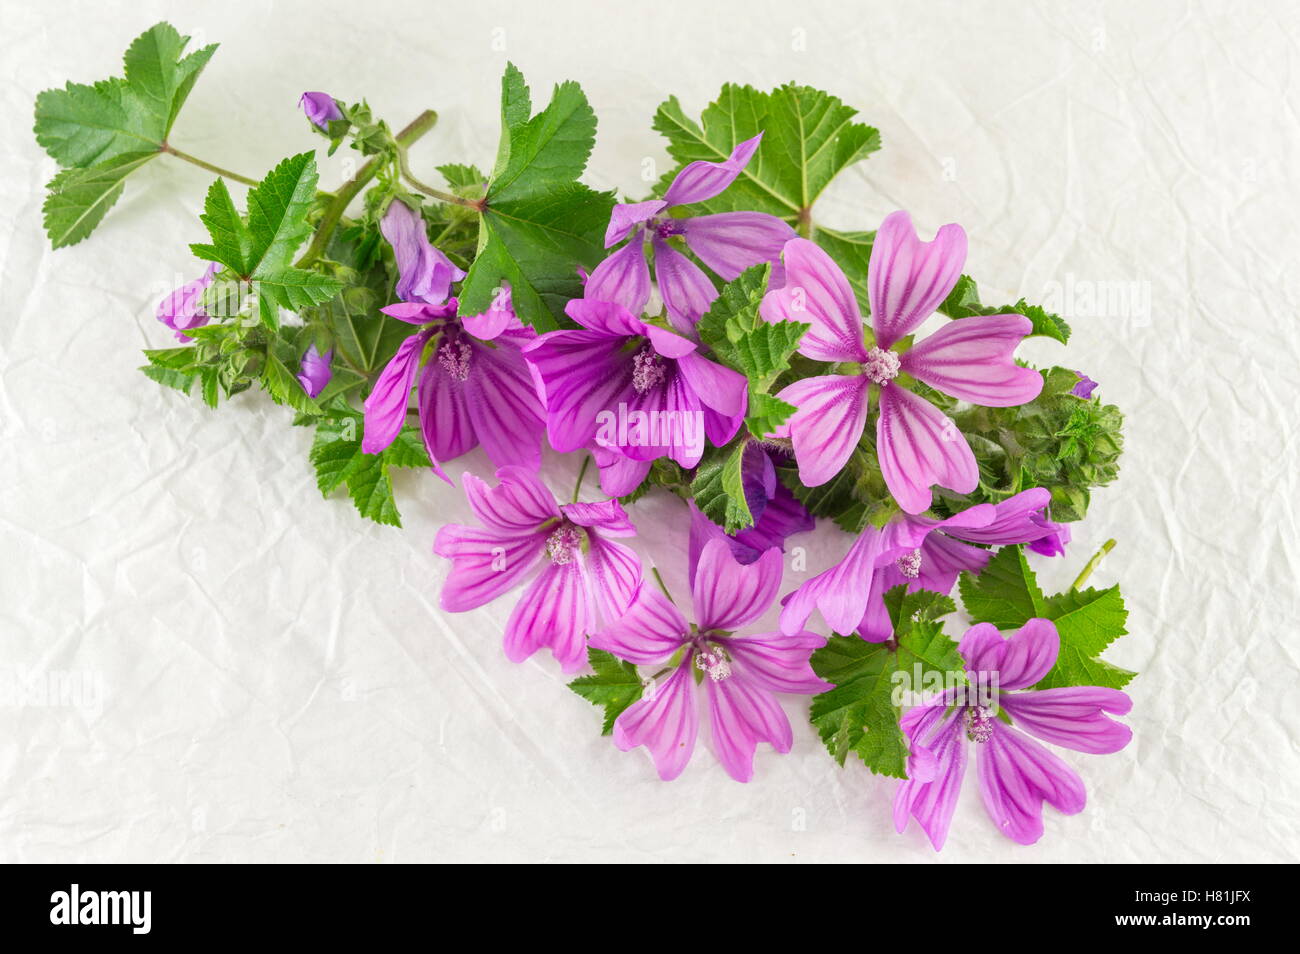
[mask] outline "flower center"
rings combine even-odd
[[[994,717],[988,708],[981,706],[969,706],[964,709],[964,718],[967,738],[972,742],[981,743],[987,742],[993,733],[993,726],[992,721]]]
[[[664,380],[667,374],[662,357],[654,352],[648,344],[635,354],[633,358],[633,365],[632,382],[636,391],[642,394],[661,384]]]
[[[685,227],[680,220],[669,218],[656,218],[652,224],[653,229],[655,233],[659,238],[666,239],[677,235],[681,235],[685,233]]]
[[[582,532],[574,525],[567,523],[563,523],[548,536],[545,546],[548,555],[554,565],[566,565],[572,562],[581,545],[582,539]]]
[[[442,341],[437,350],[436,356],[439,363],[449,376],[458,381],[464,381],[469,377],[472,352],[472,348],[470,344],[458,336],[448,336]]]
[[[874,346],[867,354],[866,360],[862,365],[862,372],[869,380],[878,385],[885,386],[890,381],[897,377],[900,371],[900,357],[893,352]]]
[[[915,549],[911,553],[901,557],[896,560],[896,565],[900,573],[907,579],[918,579],[919,573],[922,562],[922,557],[920,549]]]
[[[705,643],[698,647],[695,657],[695,666],[707,674],[712,681],[719,682],[731,676],[732,672],[729,662],[723,650],[719,647]]]

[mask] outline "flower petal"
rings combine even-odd
[[[653,243],[655,254],[655,276],[670,322],[682,334],[693,334],[696,323],[718,297],[718,291],[702,270],[694,262],[657,237]]]
[[[881,388],[877,432],[877,454],[886,485],[904,511],[916,514],[928,509],[932,498],[930,487],[937,484],[962,494],[970,493],[977,487],[979,479],[978,465],[966,438],[951,420],[930,402],[894,384]]]
[[[628,546],[605,538],[599,531],[588,531],[588,549],[584,561],[592,604],[591,609],[592,626],[617,619],[626,614],[642,583],[642,566],[639,556]]]
[[[525,328],[517,317],[513,309],[512,294],[509,284],[504,284],[497,290],[487,311],[477,315],[459,317],[461,326],[473,336],[483,341],[491,341],[496,339],[507,330],[522,332],[527,341],[536,336],[531,328]]]
[[[737,145],[727,160],[718,163],[700,160],[689,163],[676,176],[664,196],[664,201],[668,207],[698,203],[714,197],[723,191],[740,175],[758,147],[762,137],[762,133]]]
[[[634,460],[611,448],[596,446],[591,449],[599,470],[601,491],[612,497],[620,497],[631,493],[640,486],[648,474],[653,462],[649,460],[644,461]]]
[[[331,348],[323,356],[312,342],[300,359],[300,368],[297,378],[305,393],[315,399],[329,383],[333,376],[331,364],[334,352]]]
[[[977,575],[985,568],[991,556],[991,551],[960,542],[949,537],[943,532],[937,532],[929,535],[920,547],[921,561],[917,577],[909,583],[909,592],[924,589],[945,595],[950,594],[961,572],[967,572]]]
[[[1109,754],[1124,748],[1132,738],[1131,728],[1107,717],[1105,713],[1126,714],[1132,709],[1132,701],[1128,695],[1118,690],[1102,687],[1082,686],[1000,694],[999,703],[1012,717],[1017,727],[1045,741],[1090,754]]]
[[[920,242],[908,213],[900,210],[888,216],[877,231],[868,265],[868,293],[873,326],[879,348],[888,348],[913,331],[937,309],[954,287],[966,258],[967,242],[965,231],[957,224],[944,225],[931,242]]]
[[[783,551],[786,538],[795,534],[810,531],[815,527],[815,520],[811,514],[784,484],[778,484],[754,525],[734,534],[732,551],[742,563],[751,563],[763,552],[771,548]]]
[[[457,458],[477,446],[479,441],[469,411],[465,382],[453,379],[435,355],[422,369],[417,390],[417,401],[420,425],[426,448],[436,471],[440,471],[441,463]]]
[[[586,503],[580,502],[561,505],[560,509],[565,518],[583,528],[598,530],[605,536],[618,537],[630,537],[636,535],[636,530],[621,503],[615,499]]]
[[[464,383],[464,395],[473,431],[496,466],[521,465],[535,470],[540,465],[542,436],[546,425],[546,416],[528,365],[519,349],[506,341],[503,335],[493,348],[475,344],[471,361],[470,376]]]
[[[601,331],[551,331],[524,348],[524,354],[545,393],[548,438],[554,449],[563,453],[586,447],[592,443],[601,425],[600,411],[616,410],[620,401],[629,402],[636,395],[632,385],[632,356],[622,352],[623,338],[613,337]]]
[[[846,464],[862,437],[868,412],[868,381],[864,376],[831,374],[799,380],[787,386],[776,397],[798,408],[787,422],[801,481],[808,487],[819,486],[834,477]]]
[[[759,740],[769,742],[777,752],[786,753],[792,747],[793,735],[788,719],[770,691],[747,683],[743,673],[735,671],[727,678],[718,681],[706,680],[712,747],[726,770],[736,781],[749,782],[753,775],[753,757]]]
[[[742,672],[747,682],[772,692],[803,694],[813,694],[829,690],[833,685],[819,678],[810,665],[810,654],[827,644],[825,638],[809,630],[790,635],[778,632],[753,635],[728,637],[721,641],[732,657],[738,671]]]
[[[548,647],[565,672],[570,673],[582,668],[586,661],[586,633],[591,627],[592,609],[580,562],[576,561],[563,565],[549,564],[524,592],[507,623],[504,640],[505,655],[511,662],[523,662],[543,647]]]
[[[612,210],[605,237],[605,248],[609,248],[626,238],[636,226],[648,221],[667,208],[668,204],[662,200],[650,200],[636,203],[617,203]]]
[[[709,360],[697,352],[692,352],[677,359],[677,367],[687,383],[699,399],[700,403],[727,417],[744,414],[747,406],[747,380],[742,374]]]
[[[601,301],[620,305],[633,314],[641,314],[649,300],[651,288],[649,268],[642,239],[638,235],[622,248],[612,253],[599,263],[589,276],[584,287],[583,299],[591,301]]]
[[[819,610],[827,623],[834,632],[845,634],[852,632],[865,615],[875,566],[882,557],[882,536],[876,528],[868,526],[858,536],[843,559],[802,585],[786,597],[780,619],[781,630],[787,634],[795,634],[803,630],[814,609]]]
[[[736,630],[762,616],[772,605],[780,588],[783,566],[782,556],[777,550],[769,550],[753,564],[742,565],[736,561],[727,542],[716,537],[705,544],[700,554],[698,565],[691,574],[693,581],[692,592],[697,623],[702,630]]]
[[[423,216],[398,199],[389,205],[380,223],[380,231],[393,249],[399,274],[395,292],[403,300],[439,304],[446,300],[453,282],[462,280],[466,274],[430,243]]]
[[[429,340],[432,332],[418,332],[405,340],[385,367],[364,403],[364,418],[362,450],[370,455],[380,453],[395,440],[405,423],[411,389],[425,343]]]
[[[489,528],[514,533],[535,531],[543,524],[559,516],[560,511],[551,492],[533,470],[516,466],[508,466],[497,469],[498,486],[494,488],[473,474],[466,473],[463,478],[463,485],[469,505],[476,518]]]
[[[587,297],[570,300],[565,307],[566,314],[585,329],[611,337],[626,337],[643,335],[646,331],[646,324],[624,304]]]
[[[851,287],[843,272],[824,250],[809,240],[796,237],[785,244],[783,255],[786,278],[784,286],[768,292],[760,305],[760,314],[768,323],[785,320],[811,324],[798,347],[800,353],[814,360],[840,362],[861,362],[866,360],[862,316]]]
[[[894,801],[894,819],[896,830],[903,833],[910,817],[916,818],[935,849],[941,850],[945,842],[956,806],[966,766],[966,742],[963,736],[961,708],[949,708],[942,699],[909,712],[904,718],[904,729],[912,727],[914,731],[907,733],[915,751],[918,745],[926,751],[913,758],[926,768],[922,775],[904,781],[897,790]],[[928,776],[929,781],[923,781],[920,776]]]
[[[946,394],[981,406],[996,407],[1018,406],[1036,398],[1043,388],[1043,377],[1038,371],[1016,365],[1013,355],[1015,348],[1032,329],[1032,323],[1021,315],[992,315],[954,320],[912,347],[901,356],[901,370]]]
[[[482,606],[519,584],[537,567],[544,553],[545,534],[530,532],[511,532],[492,528],[446,525],[439,529],[434,546],[436,555],[452,560],[453,566],[440,592],[439,605],[448,612],[461,612]]]
[[[1004,835],[1021,844],[1035,844],[1043,834],[1042,805],[1045,801],[1064,814],[1075,814],[1086,806],[1086,793],[1078,774],[1061,759],[1030,738],[995,719],[992,736],[980,746],[976,769],[987,812]]]
[[[667,659],[681,647],[689,631],[689,625],[676,606],[652,586],[642,585],[634,597],[627,612],[590,636],[590,647],[611,653],[636,665],[654,665]]]
[[[997,673],[996,687],[1005,691],[1025,688],[1040,681],[1053,666],[1059,653],[1059,637],[1054,623],[1041,617],[1029,620],[1019,629],[1005,637],[990,623],[980,623],[967,630],[958,647],[969,671],[975,673]]]
[[[694,254],[725,281],[732,281],[751,266],[778,260],[787,242],[797,238],[797,233],[789,224],[770,214],[751,211],[740,211],[697,216],[680,221],[686,244]]]
[[[623,752],[644,744],[650,753],[661,779],[672,780],[680,775],[692,755],[698,730],[698,716],[691,673],[692,655],[688,652],[682,662],[664,682],[655,685],[652,693],[631,705],[616,720],[613,732],[614,742]]]

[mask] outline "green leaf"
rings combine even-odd
[[[690,487],[691,495],[700,511],[730,534],[754,525],[754,520],[745,496],[742,476],[744,455],[749,442],[741,436],[724,448],[712,448],[701,461]]]
[[[870,309],[867,280],[869,261],[875,235],[875,231],[853,231],[843,232],[817,226],[812,238],[840,266],[854,291],[857,300],[864,316],[870,315]]]
[[[1044,598],[1020,546],[1002,547],[978,576],[962,574],[959,587],[965,609],[975,622],[989,622],[1001,630],[1017,629],[1031,618],[1045,618],[1055,622],[1060,639],[1060,651],[1056,664],[1034,688],[1051,688],[1065,686],[1099,686],[1122,689],[1136,674],[1097,658],[1114,640],[1125,634],[1127,613],[1118,585],[1105,590],[1068,591]]]
[[[727,85],[704,111],[701,125],[688,118],[675,96],[659,106],[653,127],[669,139],[668,152],[679,165],[662,178],[658,188],[661,195],[684,165],[697,160],[716,162],[727,160],[736,145],[763,132],[764,138],[755,156],[734,183],[720,195],[689,207],[690,214],[744,210],[763,211],[794,223],[811,221],[812,205],[837,174],[881,147],[878,130],[852,120],[857,112],[827,92],[789,83],[766,94],[748,86]]]
[[[223,179],[216,180],[209,189],[201,219],[213,241],[191,245],[191,249],[199,258],[220,262],[257,290],[263,323],[273,329],[278,327],[277,307],[297,310],[331,300],[343,287],[339,281],[321,273],[292,267],[292,256],[312,232],[306,218],[314,200],[317,175],[314,154],[307,152],[282,160],[248,195],[248,215],[240,216]]]
[[[758,311],[767,288],[770,266],[761,263],[748,269],[731,282],[725,283],[710,308],[698,321],[697,330],[703,343],[710,347],[720,359],[731,363],[735,362],[735,342],[762,323]]]
[[[510,63],[502,80],[502,133],[496,165],[482,201],[478,251],[460,292],[461,306],[469,314],[485,311],[502,285],[509,284],[516,313],[525,323],[543,330],[556,327],[567,301],[582,294],[577,267],[593,267],[603,256],[603,235],[613,203],[612,194],[596,192],[579,182],[594,142],[596,117],[580,87],[572,82],[556,85],[548,107],[533,117],[529,92],[521,73]]]
[[[98,165],[123,154],[162,150],[176,117],[204,66],[216,48],[215,43],[183,56],[189,37],[182,36],[168,23],[157,23],[134,41],[125,54],[125,78],[113,78],[90,85],[69,83],[62,89],[47,90],[37,95],[34,130],[38,143],[62,166],[82,168]]]
[[[393,494],[391,468],[396,467],[430,467],[418,428],[407,424],[392,445],[378,455],[366,454],[361,447],[363,420],[359,413],[337,401],[326,410],[329,416],[318,422],[310,458],[316,469],[318,487],[324,497],[344,485],[360,514],[376,522],[401,527],[400,517]]]
[[[921,690],[913,681],[935,677],[962,681],[963,665],[955,643],[945,635],[939,617],[953,611],[954,605],[944,597],[922,591],[902,597],[895,607],[903,614],[891,643],[870,643],[855,636],[833,636],[824,647],[813,654],[811,661],[815,672],[836,687],[813,697],[809,718],[833,757],[842,765],[850,752],[857,754],[873,773],[906,779],[907,740],[899,726],[901,694],[907,690]]]
[[[262,383],[269,396],[277,403],[286,405],[301,413],[316,414],[320,413],[320,406],[303,389],[296,377],[276,354],[268,352],[261,378]]]
[[[761,439],[771,434],[797,410],[794,406],[766,393],[757,393],[750,391],[748,398],[748,407],[745,421],[748,432],[753,436]]]
[[[588,660],[595,674],[579,677],[568,684],[571,690],[593,704],[605,708],[601,735],[609,735],[618,716],[642,696],[643,684],[635,666],[601,650],[588,648]]]
[[[1033,326],[1030,336],[1048,337],[1063,344],[1068,342],[1071,330],[1068,324],[1059,316],[1048,312],[1040,306],[1028,304],[1022,297],[1016,304],[993,307],[983,305],[980,301],[977,285],[969,276],[962,275],[944,303],[939,307],[939,311],[955,319],[984,315],[1007,314],[1020,314],[1030,319]]]
[[[74,244],[87,238],[122,194],[125,177],[159,154],[155,152],[135,152],[118,155],[90,168],[71,168],[61,171],[47,186],[48,193],[43,206],[44,225],[53,249]]]

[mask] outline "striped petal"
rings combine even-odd
[[[957,224],[945,225],[931,242],[920,242],[908,213],[900,210],[887,217],[877,232],[868,265],[868,294],[877,346],[887,348],[913,331],[938,308],[955,286],[966,258],[967,242],[964,230]]]
[[[1016,365],[1013,354],[1018,344],[1033,329],[1030,320],[1020,315],[993,315],[972,317],[953,321],[912,347],[901,358],[901,370],[945,394],[982,406],[995,407],[1018,406],[1036,398],[1043,388],[1043,377],[1037,371]]]
[[[924,512],[931,504],[931,486],[937,485],[965,494],[975,490],[979,480],[978,464],[965,437],[951,420],[930,402],[894,384],[881,387],[877,432],[877,454],[886,485],[903,510],[913,514]]]

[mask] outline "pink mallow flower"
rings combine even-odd
[[[980,316],[953,321],[919,343],[911,345],[909,337],[946,298],[959,277],[966,257],[966,235],[956,223],[944,226],[932,242],[920,242],[906,211],[889,215],[876,234],[868,267],[868,292],[875,342],[867,344],[858,303],[843,272],[820,247],[805,239],[793,239],[784,246],[785,285],[766,294],[760,311],[767,321],[791,320],[811,323],[798,350],[807,357],[841,366],[831,373],[794,382],[777,395],[798,408],[777,436],[790,436],[803,483],[820,486],[842,469],[865,432],[871,389],[878,391],[876,449],[886,485],[905,512],[919,513],[929,508],[933,484],[965,494],[975,490],[979,477],[976,459],[964,436],[940,409],[895,381],[902,373],[954,398],[989,407],[1017,406],[1035,398],[1043,388],[1041,374],[1014,364],[1012,351],[1033,328],[1028,318],[1015,314]]]
[[[762,617],[773,601],[781,582],[782,556],[772,548],[751,565],[738,564],[725,540],[715,539],[705,544],[694,572],[692,588],[696,624],[689,623],[676,606],[656,590],[644,584],[627,614],[591,636],[591,645],[638,665],[671,665],[671,671],[663,681],[657,681],[616,719],[613,732],[615,744],[624,751],[645,745],[662,780],[676,779],[691,759],[698,731],[696,682],[704,683],[712,746],[727,772],[738,781],[750,781],[757,742],[766,741],[783,754],[792,748],[792,729],[774,693],[814,694],[833,687],[814,674],[808,657],[826,641],[815,633],[739,635],[734,632]]]
[[[522,662],[547,646],[567,673],[581,669],[586,659],[585,634],[625,613],[641,582],[641,563],[634,551],[612,538],[633,536],[636,532],[619,502],[559,504],[537,475],[523,467],[499,468],[497,488],[468,473],[462,479],[469,505],[483,527],[448,525],[439,530],[433,551],[454,563],[440,596],[441,609],[458,613],[482,606],[531,578],[507,623],[504,642],[505,653],[512,662]]]
[[[729,157],[720,163],[700,160],[687,164],[674,179],[662,199],[614,206],[604,241],[607,249],[629,238],[628,243],[601,262],[586,280],[585,298],[619,303],[635,314],[640,314],[650,297],[650,272],[646,254],[647,239],[654,250],[655,275],[661,297],[673,327],[689,335],[702,314],[706,312],[718,294],[711,280],[698,266],[667,241],[678,235],[695,255],[727,282],[755,264],[776,261],[784,244],[796,234],[789,224],[767,213],[742,211],[676,218],[667,214],[671,208],[714,199],[740,176],[758,148],[761,134],[737,145]]]
[[[309,91],[303,93],[298,104],[308,119],[321,130],[327,131],[330,122],[344,117],[336,101],[327,93],[316,91]]]
[[[626,482],[634,486],[656,458],[668,456],[684,467],[694,467],[702,457],[706,439],[722,447],[741,425],[747,404],[747,382],[744,376],[707,359],[690,339],[645,321],[613,302],[577,299],[569,301],[565,312],[582,328],[547,332],[525,347],[524,354],[545,397],[548,436],[554,449],[563,453],[594,446],[601,449],[602,487],[611,492],[604,470],[617,460]]]
[[[333,350],[331,349],[322,355],[313,341],[304,353],[300,361],[300,368],[297,378],[308,397],[316,398],[332,380],[332,368]]]
[[[1132,703],[1127,693],[1103,687],[1068,687],[1022,692],[1042,679],[1054,665],[1061,645],[1053,622],[1033,618],[1006,638],[992,625],[984,622],[968,629],[959,646],[972,684],[986,687],[982,692],[966,686],[950,690],[905,714],[900,723],[911,745],[907,780],[900,785],[893,803],[896,830],[903,833],[911,816],[916,818],[937,851],[946,839],[966,768],[968,743],[976,746],[978,780],[986,809],[1001,833],[1021,844],[1034,844],[1043,834],[1042,804],[1048,803],[1064,814],[1076,814],[1085,807],[1086,797],[1082,779],[1062,759],[1028,736],[1086,753],[1105,754],[1122,750],[1131,739],[1131,729],[1107,717],[1129,713]]]
[[[204,291],[210,286],[219,267],[218,263],[210,262],[207,269],[201,277],[176,289],[160,302],[156,310],[157,319],[175,332],[177,340],[188,341],[191,336],[186,333],[188,330],[204,326],[209,322],[210,317],[201,305]]]
[[[1037,542],[1065,530],[1042,515],[1051,497],[1046,489],[1034,488],[995,504],[978,504],[943,520],[902,514],[881,529],[866,526],[843,559],[787,595],[780,620],[783,631],[794,632],[803,629],[814,610],[818,610],[834,632],[845,634],[854,632],[870,642],[880,642],[892,637],[892,626],[882,597],[893,586],[907,585],[909,592],[924,589],[947,595],[962,571],[978,575],[988,563],[992,551],[970,544],[1007,545]]]

